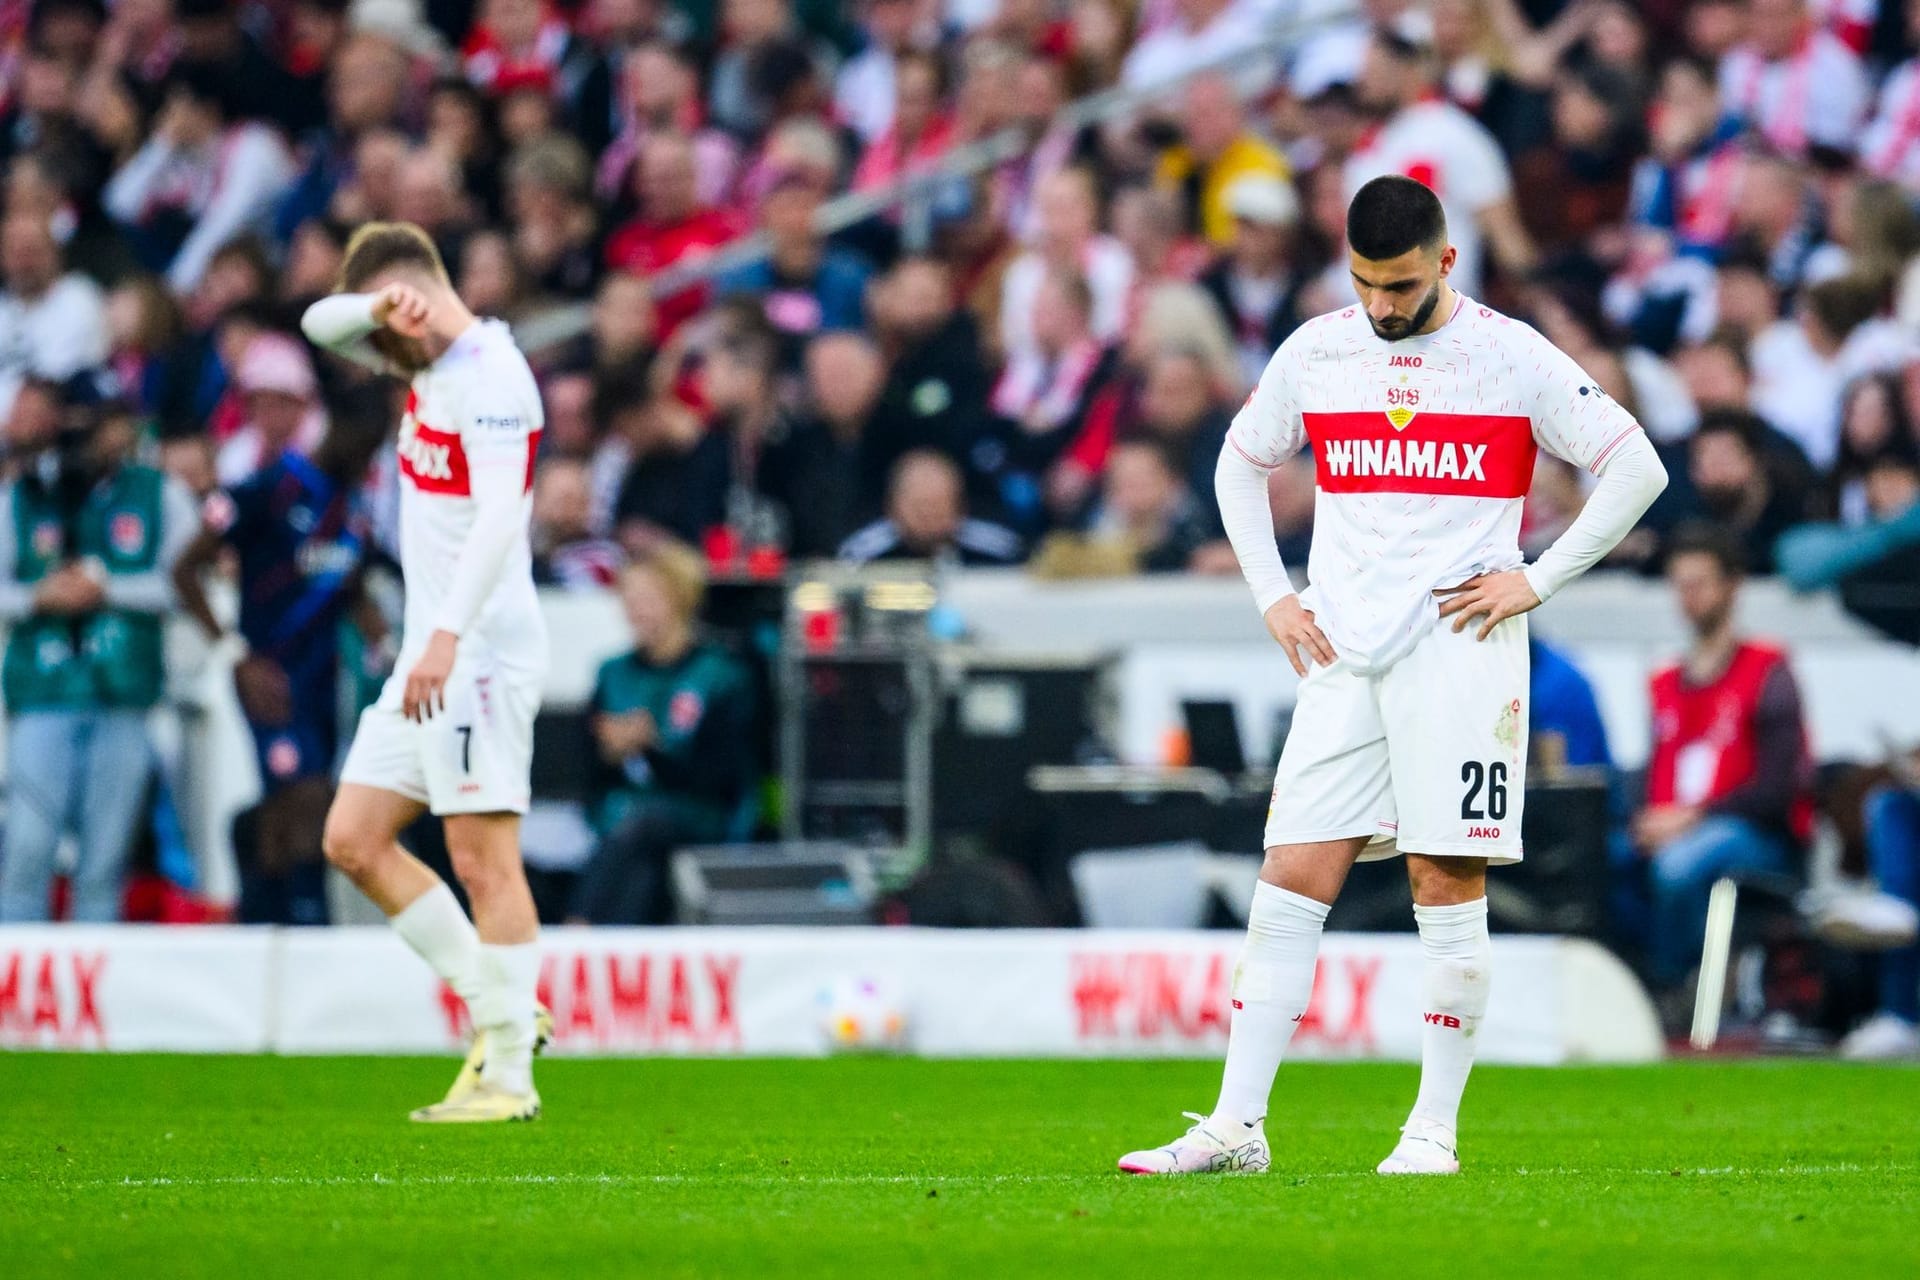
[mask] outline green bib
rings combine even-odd
[[[9,637],[0,682],[8,706],[15,711],[47,708],[148,707],[159,699],[164,680],[162,619],[150,614],[105,607],[84,617],[31,616],[14,627]],[[13,489],[17,581],[30,585],[77,556],[98,558],[110,576],[151,572],[158,562],[162,537],[162,472],[130,465],[95,487],[70,531],[58,504],[37,484],[16,481]]]

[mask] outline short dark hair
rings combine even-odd
[[[340,270],[339,289],[343,292],[359,292],[373,278],[397,265],[421,269],[445,285],[450,283],[446,267],[432,239],[418,225],[396,222],[370,222],[357,229],[348,241]]]
[[[1746,553],[1738,537],[1727,526],[1703,521],[1691,521],[1680,526],[1669,539],[1665,561],[1670,564],[1681,555],[1702,554],[1714,559],[1726,577],[1742,577],[1746,570]]]
[[[1353,251],[1364,259],[1389,260],[1415,249],[1443,246],[1447,235],[1446,219],[1438,197],[1431,188],[1406,176],[1386,175],[1365,183],[1354,196],[1347,215],[1347,240]]]
[[[1766,428],[1764,420],[1747,410],[1731,408],[1720,408],[1703,413],[1692,437],[1696,441],[1704,436],[1714,434],[1728,434],[1737,437],[1749,450],[1757,455],[1763,451]]]

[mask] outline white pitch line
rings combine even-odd
[[[974,1175],[925,1175],[687,1174],[419,1175],[288,1176],[255,1175],[97,1179],[64,1183],[68,1188],[185,1189],[237,1186],[284,1187],[550,1186],[732,1185],[736,1186],[899,1185],[977,1187],[1031,1185],[1079,1182],[1111,1175],[1090,1170],[1085,1173]],[[1620,1177],[1641,1178],[1805,1177],[1847,1175],[1913,1174],[1920,1166],[1833,1164],[1762,1167],[1669,1168],[1632,1170],[1551,1168],[1487,1171],[1532,1178]],[[1275,1180],[1292,1184],[1377,1177],[1369,1170],[1273,1174]]]

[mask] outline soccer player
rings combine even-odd
[[[1456,292],[1447,281],[1457,259],[1436,194],[1413,179],[1387,175],[1363,185],[1348,208],[1349,265],[1359,304],[1307,322],[1281,345],[1232,426],[1215,475],[1222,518],[1267,627],[1303,680],[1279,766],[1246,942],[1233,984],[1230,1038],[1220,1094],[1211,1112],[1168,1145],[1123,1156],[1122,1171],[1163,1174],[1267,1170],[1272,1158],[1263,1125],[1277,1069],[1312,991],[1318,945],[1328,911],[1356,860],[1405,854],[1426,968],[1419,1098],[1380,1173],[1456,1173],[1456,1118],[1491,986],[1485,869],[1520,861],[1529,674],[1526,614],[1603,557],[1632,527],[1665,484],[1665,472],[1637,423],[1539,333]],[[1538,448],[1595,472],[1600,479],[1579,517],[1533,565],[1523,565],[1516,535]],[[1295,595],[1275,546],[1266,488],[1270,471],[1310,444],[1318,477],[1308,591]]]
[[[444,1101],[412,1112],[415,1121],[438,1123],[531,1120],[540,1113],[530,1062],[544,1031],[537,1006],[537,918],[520,857],[519,823],[529,804],[532,731],[547,659],[547,639],[531,576],[528,528],[533,460],[544,416],[536,382],[503,323],[478,319],[460,302],[431,240],[413,225],[372,223],[350,239],[340,271],[340,291],[310,306],[301,325],[313,342],[411,380],[397,446],[401,484],[401,559],[406,592],[402,642],[395,672],[358,726],[324,830],[325,855],[386,913],[399,934],[465,1000],[476,1032],[472,1051]],[[442,818],[452,864],[473,906],[471,924],[448,886],[397,843],[397,834],[427,810]]]

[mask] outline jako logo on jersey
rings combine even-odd
[[[1497,826],[1474,826],[1469,828],[1467,835],[1469,839],[1499,839],[1502,830]]]
[[[1416,355],[1392,355],[1389,359],[1389,367],[1405,367],[1418,368],[1422,367],[1423,357]]]
[[[1319,489],[1329,493],[1388,492],[1507,499],[1523,498],[1530,486],[1537,449],[1526,416],[1449,413],[1428,408],[1416,413],[1397,405],[1393,410],[1301,414],[1313,447]]]

